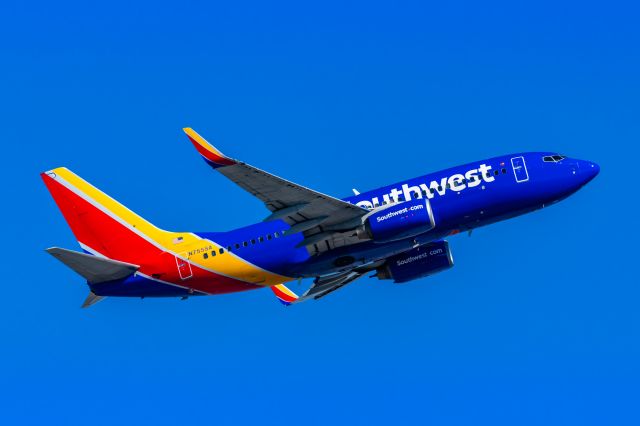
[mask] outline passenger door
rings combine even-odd
[[[529,178],[524,157],[520,156],[518,157],[511,158],[511,162],[515,177],[517,183],[521,183],[529,180]]]

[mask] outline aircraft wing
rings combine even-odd
[[[294,183],[237,160],[227,157],[209,143],[191,128],[184,128],[185,132],[197,150],[209,165],[242,188],[262,201],[272,213],[265,220],[282,219],[291,226],[289,233],[303,232],[306,238],[300,245],[311,246],[316,244],[316,250],[322,250],[326,244],[326,249],[358,242],[352,235],[340,235],[340,233],[352,230],[361,223],[361,217],[368,213],[368,210]],[[329,241],[319,249],[317,245]]]
[[[270,287],[275,296],[285,305],[297,304],[312,299],[317,300],[343,287],[364,275],[362,272],[348,271],[348,272],[336,274],[326,277],[320,277],[316,278],[310,288],[301,296],[297,295],[283,284]]]
[[[320,299],[349,284],[384,264],[384,258],[383,260],[372,262],[344,271],[332,274],[316,277],[311,286],[300,297],[283,284],[270,287],[272,291],[278,300],[285,305],[297,304],[311,299],[316,300]]]

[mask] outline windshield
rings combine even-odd
[[[556,155],[545,156],[542,158],[544,162],[552,162],[556,163],[561,161],[567,157],[561,155],[555,154]]]

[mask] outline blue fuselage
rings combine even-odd
[[[568,158],[545,152],[531,152],[502,156],[458,166],[345,198],[349,202],[372,210],[418,198],[429,198],[436,226],[427,232],[412,237],[385,243],[366,241],[312,255],[306,247],[296,247],[304,238],[301,233],[282,237],[282,231],[289,229],[289,225],[280,220],[263,222],[227,232],[203,233],[199,235],[230,248],[248,261],[270,271],[292,277],[304,277],[322,275],[382,259],[448,236],[536,210],[561,200],[575,192],[595,177],[599,171],[599,166],[592,162]],[[266,240],[270,236],[269,244],[261,243],[261,238]]]

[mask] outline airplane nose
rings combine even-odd
[[[599,174],[600,170],[599,165],[593,162],[588,161],[584,161],[580,166],[580,172],[584,175],[585,179],[585,184],[589,182],[593,179]]]

